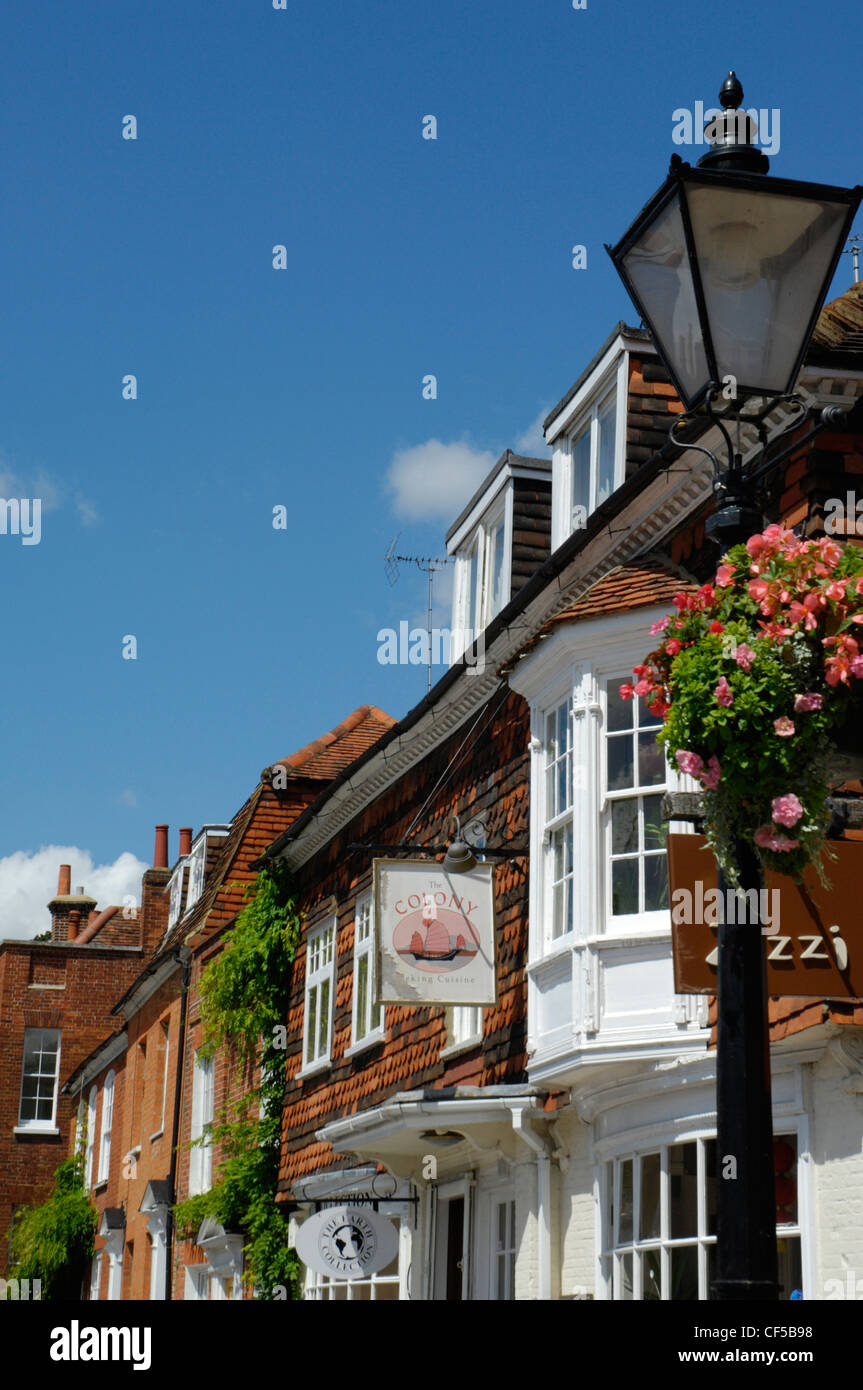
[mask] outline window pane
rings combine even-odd
[[[590,511],[590,472],[591,428],[590,423],[572,445],[572,501],[573,511],[578,506],[583,507],[586,513]]]
[[[607,682],[607,729],[611,732],[633,729],[633,701],[623,700],[619,692],[619,688],[623,680]]]
[[[791,1294],[794,1290],[802,1290],[802,1268],[799,1236],[777,1239],[778,1270],[780,1297],[782,1301],[790,1300]]]
[[[616,426],[616,399],[613,395],[598,414],[599,441],[597,495],[597,506],[610,495],[614,487]]]
[[[366,1035],[368,966],[369,960],[368,955],[364,954],[357,961],[356,1038],[360,1039]]]
[[[698,1286],[698,1253],[697,1246],[673,1247],[671,1251],[671,1266],[670,1270],[671,1286],[670,1296],[672,1300],[697,1300],[699,1295]]]
[[[639,909],[638,900],[638,858],[615,860],[612,865],[612,915],[617,916],[637,913]]]
[[[308,1003],[307,1036],[307,1060],[312,1061],[315,1057],[315,1048],[318,986],[314,986],[309,990]]]
[[[494,530],[491,542],[491,605],[489,617],[495,616],[504,606],[503,582],[504,578],[504,522],[502,518]]]
[[[666,779],[664,754],[662,748],[656,741],[656,734],[650,731],[638,733],[639,786],[663,785]]]
[[[645,894],[644,911],[649,912],[663,910],[669,906],[668,893],[668,882],[667,859],[665,854],[653,854],[645,857],[644,864],[644,888]]]
[[[573,832],[571,826],[566,826],[554,832],[551,837],[553,891],[552,932],[554,939],[572,930],[573,923],[572,872],[573,844]]]
[[[329,1006],[330,983],[329,979],[325,979],[321,982],[320,989],[319,1041],[318,1052],[318,1057],[326,1055],[328,1038]]]
[[[608,790],[616,790],[629,788],[634,785],[633,739],[630,735],[608,736],[607,743]]]
[[[642,1240],[658,1238],[660,1234],[660,1154],[655,1153],[642,1156],[641,1163],[641,1205],[639,1238]]]
[[[704,1143],[705,1169],[706,1175],[706,1197],[707,1233],[713,1235],[717,1232],[716,1214],[717,1210],[716,1148],[716,1139],[706,1139]]]
[[[796,1224],[798,1218],[797,1205],[797,1150],[796,1136],[784,1135],[775,1137],[773,1148],[775,1181],[776,1217],[777,1225]]]
[[[644,1301],[659,1301],[661,1297],[661,1256],[659,1250],[645,1251],[642,1257],[642,1297]]]
[[[620,1288],[619,1299],[628,1301],[632,1300],[633,1296],[632,1271],[633,1269],[633,1254],[630,1252],[624,1254],[621,1258],[619,1267],[620,1271]]]
[[[665,848],[668,834],[667,822],[662,819],[662,796],[650,796],[642,799],[644,827],[644,847],[647,851]]]
[[[479,626],[477,620],[477,596],[478,564],[477,547],[475,543],[469,558],[467,626],[477,630]]]
[[[638,851],[638,798],[613,801],[612,806],[612,854],[634,853]]]
[[[671,1146],[668,1152],[670,1182],[671,1238],[675,1239],[697,1235],[697,1167],[696,1163],[697,1145],[693,1142]]]
[[[631,1241],[633,1237],[633,1162],[630,1158],[621,1163],[621,1195],[620,1228],[618,1238],[620,1244]]]

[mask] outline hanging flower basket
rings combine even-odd
[[[820,858],[830,817],[827,802],[831,786],[863,776],[863,558],[863,550],[828,539],[804,541],[775,524],[724,555],[713,582],[694,593],[674,596],[676,611],[650,629],[662,642],[621,688],[622,697],[643,696],[652,712],[665,720],[659,736],[671,764],[699,781],[704,791],[705,831],[731,884],[737,881],[735,843],[751,844],[762,866],[800,877],[810,863],[823,875]]]

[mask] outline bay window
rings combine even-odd
[[[666,786],[666,765],[663,747],[656,741],[663,722],[652,715],[642,697],[624,701],[619,694],[620,679],[606,681],[606,721],[604,758],[606,811],[605,818],[608,917],[613,920],[669,909],[666,848],[667,828],[662,819],[661,805]]]
[[[603,1242],[601,1265],[606,1297],[616,1300],[652,1301],[707,1300],[716,1271],[717,1158],[715,1137],[709,1135],[651,1147],[649,1151],[620,1155],[603,1164]],[[787,1299],[802,1286],[800,1232],[797,1209],[797,1136],[781,1135],[774,1142],[780,1286],[780,1297]]]

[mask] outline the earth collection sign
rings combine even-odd
[[[296,1249],[303,1263],[315,1272],[339,1279],[362,1278],[380,1271],[393,1262],[398,1250],[398,1234],[393,1223],[369,1207],[343,1205],[324,1209],[307,1219],[297,1232]]]
[[[378,997],[380,1003],[479,1005],[488,1006],[496,1002],[495,948],[492,864],[481,864],[466,873],[451,873],[431,861],[378,860],[374,862],[375,917],[378,942]]]

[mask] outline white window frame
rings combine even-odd
[[[329,1068],[331,1061],[337,945],[337,920],[335,916],[309,931],[307,938],[303,1025],[303,1067],[299,1074],[301,1077]],[[322,1046],[321,1021],[324,1014],[326,1023],[325,1046]],[[309,1044],[311,1040],[310,1025],[314,1024],[314,1045],[310,1055]],[[322,995],[326,1000],[323,1011],[321,1007]]]
[[[428,1267],[430,1279],[429,1297],[433,1302],[445,1299],[446,1258],[449,1223],[444,1221],[442,1206],[453,1199],[462,1198],[464,1203],[461,1263],[461,1301],[470,1301],[474,1296],[474,1258],[476,1182],[473,1174],[463,1178],[448,1180],[432,1185],[433,1215],[429,1225],[429,1256]]]
[[[483,1008],[478,1005],[456,1005],[445,1008],[446,1047],[440,1052],[441,1059],[445,1059],[457,1053],[468,1050],[481,1044],[483,1035]]]
[[[497,1301],[511,1301],[515,1299],[515,1281],[518,1244],[516,1220],[517,1210],[514,1191],[504,1193],[498,1192],[491,1194],[490,1203],[491,1217],[490,1234],[490,1268],[489,1273],[490,1297]],[[502,1211],[504,1215],[504,1242],[500,1238],[500,1219]],[[503,1275],[503,1289],[501,1289],[501,1275]]]
[[[354,948],[352,994],[352,1045],[344,1054],[349,1057],[381,1040],[385,1035],[385,1005],[373,1003],[377,985],[376,936],[372,893],[367,892],[356,898],[354,922]],[[364,1017],[360,1018],[360,970],[365,960],[366,990]],[[371,1026],[375,1008],[378,1014],[377,1024]]]
[[[88,1097],[87,1114],[87,1134],[84,1171],[84,1184],[86,1190],[90,1190],[93,1184],[93,1176],[92,1172],[96,1148],[96,1126],[98,1087],[95,1083],[91,1086]]]
[[[201,1050],[197,1050],[194,1059],[192,1107],[190,1141],[200,1140],[205,1134],[207,1126],[212,1124],[214,1115],[215,1085],[215,1066],[213,1057],[205,1058]],[[212,1141],[211,1136],[202,1143],[195,1143],[190,1152],[189,1177],[189,1196],[199,1195],[210,1190],[212,1183]]]
[[[623,452],[620,447],[618,399],[616,381],[606,381],[604,389],[600,389],[568,435],[569,477],[569,532],[576,530],[575,501],[573,497],[575,449],[578,444],[589,431],[589,473],[586,505],[582,500],[578,505],[585,505],[588,518],[607,497],[600,499],[598,493],[601,438],[600,417],[606,415],[610,406],[614,421],[615,436],[612,484],[610,495],[622,482],[622,465]]]
[[[15,1128],[16,1133],[28,1132],[57,1133],[58,1084],[60,1071],[62,1040],[62,1031],[58,1029],[36,1028],[27,1027],[25,1031],[21,1067],[21,1078],[19,1092],[18,1122]],[[51,1110],[51,1118],[23,1118],[25,1080],[28,1075],[26,1069],[28,1041],[36,1033],[42,1035],[47,1034],[56,1037],[56,1045]],[[44,1054],[44,1039],[40,1038],[39,1051],[40,1069],[30,1073],[41,1081],[49,1077],[50,1073],[41,1070],[41,1059]],[[37,1101],[45,1098],[38,1096]]]
[[[95,1251],[91,1261],[89,1295],[89,1301],[100,1301],[101,1272],[102,1257],[103,1251]]]
[[[180,918],[183,895],[183,882],[187,859],[185,855],[175,867],[168,885],[169,897],[169,909],[167,929],[172,928]]]
[[[199,900],[203,892],[206,869],[207,845],[207,835],[204,831],[193,845],[187,858],[188,870],[187,889],[184,916]]]
[[[599,1279],[597,1298],[614,1301],[644,1301],[644,1256],[655,1253],[659,1258],[661,1300],[670,1301],[673,1250],[690,1247],[697,1250],[699,1302],[709,1298],[709,1249],[715,1249],[717,1236],[708,1232],[707,1191],[707,1146],[716,1142],[716,1129],[702,1129],[692,1132],[666,1133],[605,1154],[599,1162],[597,1190],[599,1201],[598,1223]],[[696,1171],[697,1231],[682,1237],[671,1237],[671,1198],[669,1164],[669,1149],[691,1143],[697,1144]],[[777,1119],[774,1137],[794,1139],[797,1162],[797,1221],[776,1226],[777,1239],[798,1240],[804,1297],[809,1296],[806,1290],[807,1253],[804,1235],[806,1228],[802,1213],[807,1201],[803,1189],[806,1179],[805,1154],[801,1153],[802,1136],[794,1125]],[[644,1158],[658,1155],[660,1160],[660,1234],[635,1240],[640,1220],[640,1170]],[[629,1240],[618,1240],[623,1164],[631,1163],[633,1237]],[[623,1299],[624,1259],[631,1258],[630,1280],[631,1298]],[[716,1158],[716,1184],[722,1181],[718,1154]],[[614,1229],[609,1219],[613,1213]],[[635,1258],[636,1251],[643,1257]]]
[[[150,1136],[151,1140],[157,1138],[164,1132],[165,1116],[167,1100],[169,1075],[170,1041],[170,1022],[167,1020],[160,1023],[159,1027],[162,1035],[162,1046],[164,1050],[164,1063],[162,1083],[162,1090],[159,1125],[157,1130]]]
[[[513,490],[511,484],[504,487],[503,496],[496,497],[472,531],[456,552],[456,567],[450,656],[454,663],[507,604],[511,593],[512,573]],[[500,607],[493,609],[492,597],[489,591],[489,581],[492,570],[492,554],[493,538],[499,526],[503,528],[502,546],[501,597]],[[477,568],[475,599],[471,612],[471,561],[474,557]]]
[[[610,732],[607,703],[607,685],[632,680],[632,671],[619,668],[603,676],[599,693],[602,706],[601,760],[601,818],[600,840],[603,870],[603,929],[607,935],[629,934],[646,930],[661,929],[668,924],[669,906],[648,910],[641,907],[644,896],[644,866],[647,858],[665,858],[665,852],[645,848],[640,837],[638,854],[618,857],[632,858],[638,867],[639,909],[634,913],[613,915],[613,825],[613,803],[630,800],[639,803],[637,834],[642,835],[643,814],[640,806],[646,797],[663,796],[671,789],[670,771],[663,756],[665,777],[662,783],[642,786],[638,783],[637,751],[633,774],[637,784],[632,788],[613,790],[608,788],[608,745],[610,740],[621,741],[629,735]],[[662,720],[652,719],[643,699],[635,696],[628,706],[632,712],[634,743],[637,750],[639,729],[647,731],[661,727]]]
[[[588,423],[591,429],[591,475],[589,516],[596,508],[596,490],[598,459],[598,439],[594,424],[596,416],[612,395],[616,397],[614,479],[612,492],[622,485],[625,478],[629,353],[622,338],[618,338],[573,398],[550,426],[553,442],[552,551],[556,550],[573,532],[573,447]]]
[[[101,1129],[97,1175],[97,1185],[107,1181],[109,1174],[116,1074],[112,1068],[107,1074],[103,1083]]]

